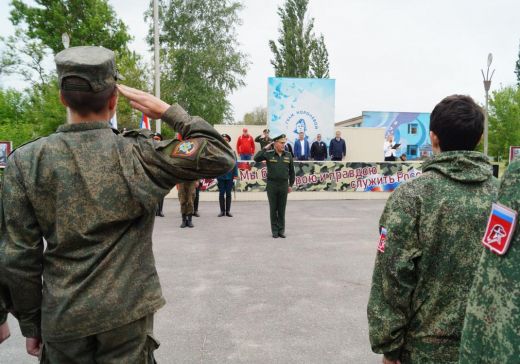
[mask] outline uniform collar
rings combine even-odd
[[[110,129],[110,127],[107,121],[95,121],[93,122],[86,122],[70,124],[64,124],[58,127],[57,132],[78,132],[99,129]]]

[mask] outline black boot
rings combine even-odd
[[[226,196],[226,216],[230,217],[234,217],[233,216],[230,212],[231,202],[231,195],[227,195],[229,196]]]
[[[186,214],[182,214],[182,224],[180,226],[181,228],[185,228],[187,225],[187,221]]]
[[[195,227],[194,226],[192,222],[192,214],[188,214],[186,220],[186,225],[191,228]]]
[[[200,217],[199,213],[197,212],[199,211],[194,211],[193,216],[198,217]]]
[[[158,203],[156,211],[156,216],[163,217],[164,217],[163,210],[164,199],[161,199]]]
[[[220,210],[221,211],[218,217],[221,217],[225,215],[225,201],[224,196],[220,196],[219,194],[219,198]]]

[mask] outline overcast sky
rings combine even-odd
[[[485,67],[488,53],[493,53],[494,59],[492,66],[496,70],[491,90],[516,83],[514,68],[518,58],[520,35],[520,0],[514,0],[321,0],[310,0],[309,15],[315,18],[315,32],[324,34],[331,67],[331,78],[336,79],[336,121],[360,115],[362,111],[412,111],[429,112],[444,96],[456,93],[469,94],[481,103],[485,101],[480,69]],[[249,54],[251,63],[246,79],[246,86],[234,93],[230,99],[235,111],[235,118],[241,120],[244,113],[267,104],[267,78],[275,74],[270,63],[271,55],[267,41],[278,37],[279,18],[275,12],[284,0],[245,0],[241,16],[244,23],[238,27],[239,40],[243,51]],[[120,18],[124,20],[135,39],[130,47],[151,60],[145,40],[148,26],[143,19],[143,14],[149,4],[149,0],[109,0]],[[8,19],[8,0],[0,0],[0,34],[4,36],[12,32],[12,27]],[[16,80],[2,81],[3,86],[17,85]]]

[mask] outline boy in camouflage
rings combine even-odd
[[[201,118],[191,117],[178,105],[171,106],[149,94],[115,83],[118,78],[113,51],[100,47],[73,47],[56,54],[61,100],[70,110],[69,123],[59,127],[56,133],[24,145],[10,155],[4,175],[1,205],[2,226],[0,246],[4,251],[0,258],[16,314],[29,354],[38,355],[43,338],[42,363],[154,363],[153,352],[159,345],[153,337],[153,314],[166,303],[162,294],[152,250],[152,235],[156,205],[176,183],[197,179],[201,176],[212,178],[228,171],[234,164],[233,152],[217,131]],[[115,112],[119,92],[130,100],[132,106],[154,119],[161,119],[182,134],[184,141],[174,140],[154,141],[150,130],[132,130],[119,135],[110,128],[108,122]]]
[[[481,109],[470,97],[455,95],[444,99],[435,107],[431,115],[430,136],[435,156],[423,163],[423,176],[402,185],[390,196],[380,220],[380,237],[368,307],[369,334],[373,352],[384,354],[383,363],[456,363],[458,359],[459,345],[469,285],[473,278],[482,249],[480,242],[489,210],[497,189],[488,157],[474,150],[483,134],[484,115]]]
[[[508,249],[501,256],[485,249],[482,255],[469,296],[461,343],[460,364],[471,364],[520,363],[520,230],[518,223]],[[503,178],[497,202],[519,213],[520,209],[520,160],[515,160],[508,168]]]

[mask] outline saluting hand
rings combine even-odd
[[[264,151],[265,149],[266,151],[272,148],[274,143],[275,142],[272,142],[268,144],[264,147]]]
[[[153,119],[160,119],[164,113],[170,106],[169,104],[154,96],[150,94],[140,90],[123,85],[118,84],[117,87],[120,93],[125,97],[130,100],[130,105],[134,108],[141,111],[149,117]]]

